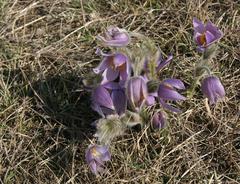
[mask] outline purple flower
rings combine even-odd
[[[103,42],[104,45],[109,46],[116,47],[120,47],[127,46],[130,42],[131,40],[129,35],[126,30],[122,29],[117,28],[119,27],[114,27],[112,26],[106,29],[108,30],[106,31],[104,36],[102,36],[98,35],[97,38],[98,39],[102,42]]]
[[[160,129],[160,128],[164,128],[166,125],[166,120],[163,113],[159,111],[159,112],[154,113],[153,117],[152,118],[152,124],[153,128]]]
[[[198,46],[200,51],[203,51],[209,46],[220,39],[223,35],[223,34],[212,22],[208,21],[206,25],[202,24],[204,23],[202,22],[196,18],[193,18],[194,34],[194,39]]]
[[[201,89],[204,95],[209,99],[210,103],[211,104],[215,104],[217,102],[218,98],[223,98],[225,95],[225,91],[223,86],[219,79],[215,76],[208,76],[203,80],[201,85]]]
[[[125,112],[127,104],[127,99],[125,93],[125,91],[118,83],[110,82],[103,85],[98,86],[93,92],[92,95],[92,108],[96,111],[102,116],[104,117],[108,115],[118,113],[116,114],[121,115]]]
[[[97,145],[90,145],[87,149],[85,155],[87,164],[88,164],[92,172],[97,175],[99,173],[103,171],[104,163],[106,161],[110,160],[111,158],[110,152],[108,150],[107,146]]]
[[[147,97],[148,97],[147,86],[145,80],[140,76],[136,77],[134,77],[130,78],[127,82],[127,90],[126,88],[127,98],[129,103],[132,108],[136,110],[139,110],[145,102]]]
[[[93,69],[96,74],[102,73],[103,78],[102,83],[103,84],[109,82],[114,81],[117,79],[120,81],[126,81],[128,78],[130,74],[130,65],[129,58],[125,55],[121,53],[107,54],[105,54],[101,52],[102,55],[105,56],[103,60],[98,67],[97,67]],[[97,52],[99,52],[98,50]]]
[[[186,88],[185,87],[182,81],[178,79],[165,79],[159,86],[158,91],[158,95],[160,103],[163,107],[168,109],[174,112],[181,112],[180,110],[171,106],[166,103],[166,100],[176,101],[181,100],[185,100],[186,98],[177,92],[176,89],[182,90]]]

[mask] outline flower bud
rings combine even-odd
[[[140,76],[138,77],[134,77],[130,78],[128,82],[127,83],[127,95],[128,101],[131,107],[136,110],[139,110],[145,102],[146,98],[148,97],[147,86],[145,80]]]
[[[207,77],[203,80],[201,85],[201,89],[204,95],[209,99],[211,105],[212,104],[216,104],[216,103],[219,98],[223,98],[225,95],[225,91],[223,86],[219,79],[215,76],[211,76]]]

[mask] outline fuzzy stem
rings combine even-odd
[[[202,69],[206,71],[208,74],[209,75],[211,75],[211,71],[208,66],[204,65],[200,66],[198,66],[195,71],[200,70],[202,70]],[[195,72],[195,73],[196,73],[197,72]]]
[[[199,65],[195,68],[195,72],[194,76],[195,78],[192,86],[188,92],[188,97],[191,98],[193,97],[195,90],[199,81],[203,76],[203,72],[202,74],[201,70],[205,70],[208,74],[209,75],[211,75],[211,71],[207,65],[208,60],[204,59],[204,54],[206,53],[203,53],[203,57],[202,60],[201,60]],[[200,71],[199,74],[196,72]]]
[[[197,84],[201,78],[201,76],[197,76],[199,77],[195,77],[192,87],[188,90],[188,92],[187,96],[190,98],[192,98],[194,94],[195,90],[197,86]]]

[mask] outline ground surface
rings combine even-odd
[[[240,183],[240,59],[240,4],[238,0],[194,1],[170,0],[161,1],[153,0],[98,0],[38,0],[0,0],[0,7],[0,179],[0,183],[114,183]],[[107,26],[114,25],[149,36],[166,54],[170,52],[174,53],[174,59],[168,70],[168,75],[181,78],[187,85],[191,84],[193,67],[199,56],[192,38],[192,19],[195,16],[205,21],[209,19],[220,27],[224,34],[217,57],[213,61],[214,70],[221,79],[226,89],[226,99],[210,109],[212,114],[208,114],[202,95],[199,90],[193,99],[186,100],[181,106],[185,112],[179,115],[170,114],[168,139],[162,139],[162,133],[145,130],[129,132],[123,137],[115,140],[111,147],[112,161],[108,163],[109,170],[104,176],[96,178],[89,170],[84,159],[84,152],[93,137],[94,131],[90,125],[98,116],[90,108],[89,94],[83,90],[82,80],[100,61],[100,57],[95,55],[96,45],[95,36]]]

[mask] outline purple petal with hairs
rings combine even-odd
[[[184,84],[181,80],[177,79],[166,79],[162,82],[165,83],[170,84],[172,86],[177,89],[181,89],[181,90],[185,89],[185,85]]]
[[[158,94],[159,98],[167,100],[185,100],[186,98],[173,89],[172,89],[168,86],[164,85],[166,84],[161,84],[159,85]]]

